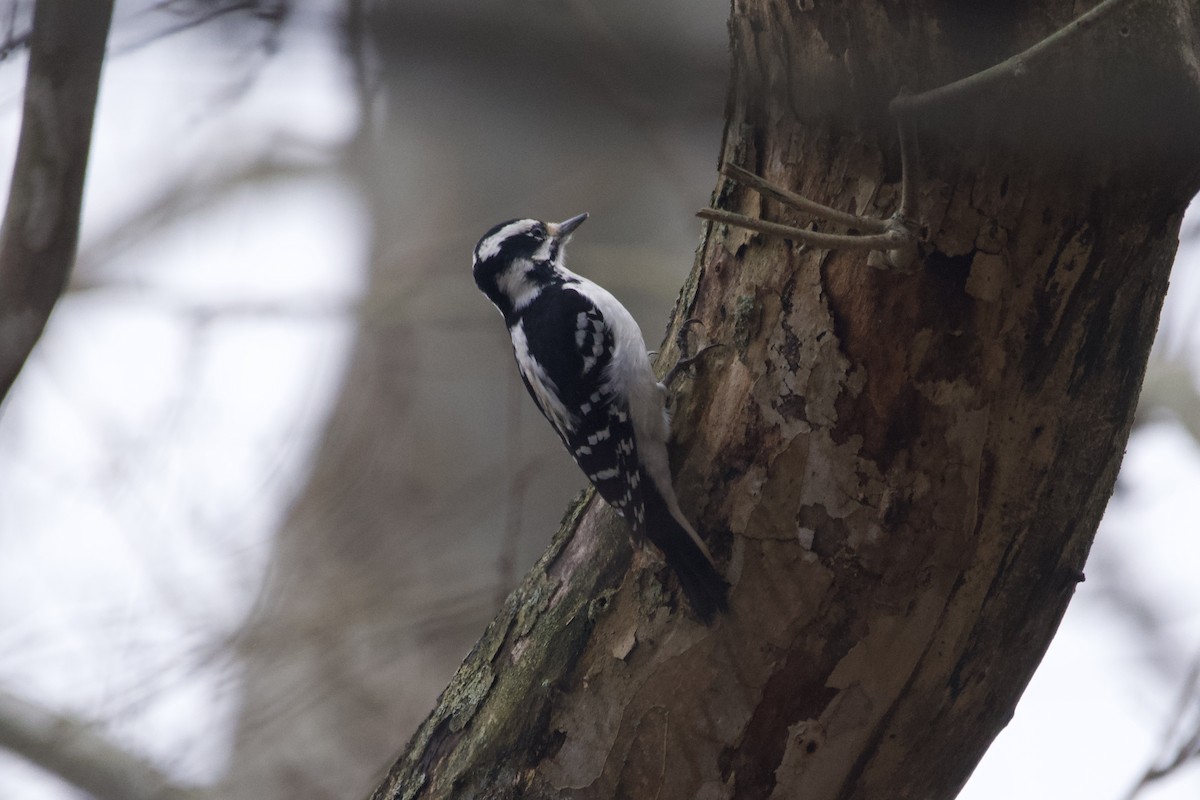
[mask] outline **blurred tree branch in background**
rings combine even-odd
[[[1200,657],[1195,657],[1181,689],[1177,703],[1164,735],[1160,753],[1154,762],[1146,770],[1126,796],[1126,800],[1133,800],[1156,783],[1174,775],[1188,767],[1194,767],[1200,756]]]
[[[198,800],[209,795],[205,792],[178,787],[168,775],[153,764],[116,745],[84,721],[43,709],[28,700],[0,690],[0,746],[11,750],[91,795],[98,800]]]
[[[70,0],[38,0],[34,13],[21,128],[16,161],[0,239],[0,404],[4,399],[42,331],[52,309],[67,282],[74,261],[79,232],[80,211],[101,70],[114,1],[108,0],[80,3]]]
[[[1167,415],[1176,419],[1191,436],[1193,441],[1200,447],[1200,392],[1197,388],[1196,379],[1189,365],[1178,359],[1162,359],[1151,362],[1142,389],[1137,412],[1136,425],[1145,425]]]

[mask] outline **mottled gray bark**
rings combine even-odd
[[[691,618],[664,568],[630,570],[621,525],[597,502],[576,510],[557,540],[480,641],[374,797],[943,798],[954,796],[1012,712],[1073,594],[1120,462],[1187,202],[1200,186],[1200,86],[1196,6],[1183,0],[1122,3],[1098,25],[1012,77],[970,95],[947,98],[920,114],[924,172],[917,193],[924,240],[912,273],[874,269],[864,254],[806,249],[737,229],[710,228],[675,316],[700,318],[711,337],[727,343],[676,396],[677,487],[733,583],[731,612],[707,630]],[[1019,52],[1071,21],[1077,7],[1063,0],[1004,5],[868,2],[849,4],[735,0],[731,28],[733,75],[722,158],[835,207],[884,217],[895,209],[900,169],[889,101],[900,92],[946,84]],[[792,213],[724,181],[714,195],[718,207],[796,224]]]
[[[79,3],[72,0],[38,0],[35,8],[18,149],[0,241],[0,402],[7,394],[42,331],[71,271],[78,239],[81,202],[102,62],[113,6],[112,0]]]

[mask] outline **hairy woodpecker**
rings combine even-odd
[[[636,536],[655,543],[673,569],[695,612],[706,624],[727,607],[728,585],[714,566],[709,549],[680,510],[673,488],[666,445],[669,434],[665,387],[655,378],[640,328],[625,307],[605,289],[563,267],[564,247],[571,233],[587,218],[586,212],[556,224],[521,218],[496,225],[481,238],[474,251],[473,273],[476,284],[501,313],[508,328],[519,372],[528,392],[600,495],[630,524]]]

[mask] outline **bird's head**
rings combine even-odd
[[[507,319],[531,300],[546,285],[564,280],[563,266],[564,246],[574,230],[587,219],[588,213],[583,213],[558,223],[548,223],[530,219],[518,219],[496,225],[481,238],[474,250],[473,273],[477,286],[497,307]]]

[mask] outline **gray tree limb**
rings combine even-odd
[[[9,197],[0,235],[0,403],[6,396],[42,331],[52,309],[65,286],[74,260],[78,239],[82,195],[103,56],[113,8],[113,0],[38,0],[34,13],[21,128]]]
[[[81,720],[52,712],[4,690],[0,690],[0,746],[22,756],[38,766],[89,793],[99,800],[198,800],[204,793],[178,787],[171,778],[149,762],[116,745],[108,738]]]

